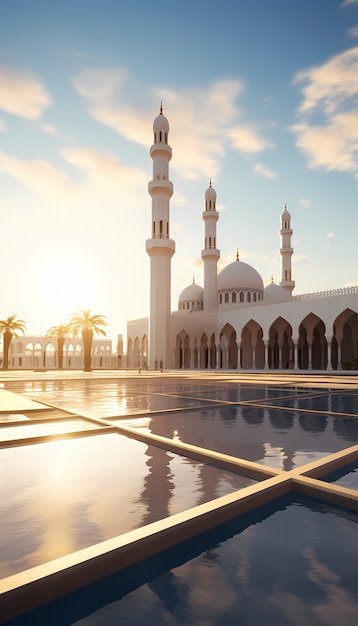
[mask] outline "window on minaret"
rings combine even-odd
[[[256,302],[257,297],[256,292],[254,292],[253,297],[253,301]]]
[[[219,297],[219,303],[222,304],[222,294],[220,294]]]
[[[163,142],[162,141],[162,131],[159,131],[159,143]]]
[[[168,237],[169,235],[169,224],[167,221],[166,226],[166,233]]]
[[[229,294],[227,291],[225,294],[225,303],[228,303],[229,301]]]
[[[159,225],[160,226],[159,231],[160,236],[162,239],[163,231],[163,222],[161,219]]]
[[[240,302],[244,302],[244,294],[241,290],[240,295]]]
[[[153,237],[155,237],[155,220],[153,223]]]
[[[287,273],[287,270],[285,270],[285,279],[286,281],[288,277]]]
[[[165,143],[167,143],[167,133],[165,133]]]
[[[209,249],[211,249],[211,237],[209,237]]]
[[[214,242],[213,246],[215,249],[216,245],[216,239],[214,236],[213,240]]]
[[[236,300],[237,296],[236,292],[232,292],[232,303],[236,303]]]
[[[247,302],[251,302],[251,294],[249,291],[247,294]]]

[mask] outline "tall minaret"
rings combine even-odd
[[[150,258],[150,317],[149,340],[149,364],[151,368],[162,366],[166,368],[172,367],[170,338],[171,292],[171,258],[175,251],[175,242],[169,238],[169,209],[170,199],[173,193],[173,186],[168,177],[169,173],[169,162],[172,156],[172,150],[168,143],[169,122],[163,114],[161,105],[159,114],[153,122],[154,142],[150,149],[150,154],[153,161],[153,178],[148,185],[148,191],[152,198],[152,237],[146,241],[146,250]]]
[[[290,293],[292,293],[296,283],[291,278],[291,258],[293,253],[293,249],[291,246],[291,237],[293,232],[290,226],[291,214],[286,210],[286,203],[281,218],[281,228],[280,232],[281,238],[281,247],[280,251],[281,257],[281,278],[280,286]]]
[[[220,251],[216,247],[216,224],[219,218],[219,214],[216,210],[216,193],[211,184],[210,179],[210,185],[205,194],[205,209],[202,214],[204,222],[204,228],[205,232],[204,239],[204,248],[200,254],[204,263],[204,287],[203,310],[217,309],[218,303],[217,263],[220,257]]]

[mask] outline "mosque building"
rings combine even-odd
[[[254,267],[240,260],[238,252],[235,260],[218,272],[217,266],[220,256],[216,231],[219,214],[216,207],[217,195],[211,183],[205,193],[205,202],[202,216],[204,227],[204,241],[201,253],[204,269],[204,287],[193,282],[180,293],[177,312],[171,310],[171,259],[175,251],[175,243],[170,237],[170,199],[173,194],[173,186],[169,179],[169,164],[173,152],[168,142],[170,125],[161,108],[153,123],[154,141],[149,151],[153,162],[153,177],[148,186],[152,202],[151,236],[146,243],[146,251],[150,260],[150,317],[127,322],[127,367],[147,368],[264,370],[268,369],[335,370],[358,366],[358,286],[294,296],[295,282],[292,277],[292,239],[291,216],[285,205],[281,218],[281,282],[264,287],[263,280]]]

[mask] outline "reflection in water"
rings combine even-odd
[[[140,527],[146,524],[190,508],[219,495],[224,495],[255,483],[253,480],[210,466],[204,468],[202,464],[126,437],[114,434],[101,434],[79,439],[62,440],[0,450],[2,466],[7,470],[0,473],[0,516],[1,522],[0,545],[0,578],[4,577]]]
[[[313,414],[301,413],[299,416],[299,423],[301,428],[305,431],[312,433],[321,433],[325,431],[328,421],[327,417],[325,416]]]
[[[266,408],[236,405],[237,406],[224,406],[177,413],[165,413],[153,416],[144,428],[154,434],[170,438],[174,438],[186,443],[279,468],[289,470],[296,466],[321,458],[328,453],[340,450],[343,446],[342,441],[358,442],[358,419],[352,418],[335,417],[270,407]],[[136,426],[137,422],[128,420],[126,424]]]
[[[264,417],[265,413],[264,409],[256,408],[253,412],[252,408],[250,409],[243,407],[241,410],[241,414],[243,419],[248,425],[257,426],[262,424],[264,420]]]
[[[333,430],[345,441],[356,443],[358,440],[358,418],[335,418],[334,423]]]
[[[280,410],[268,410],[269,419],[272,425],[275,429],[282,430],[287,430],[292,428],[294,424],[295,416],[296,414],[292,412]]]
[[[357,513],[349,513],[318,503],[311,507],[311,500],[284,498],[274,505],[264,507],[252,514],[244,516],[159,555],[71,595],[71,602],[63,598],[31,614],[31,623],[49,623],[53,626],[76,624],[99,626],[152,624],[178,626],[218,626],[222,624],[256,626],[260,624],[308,624],[312,626],[335,625],[355,626],[358,607],[355,573],[358,554]],[[21,619],[15,620],[14,626],[29,624]],[[335,542],[327,541],[327,537],[335,537]]]

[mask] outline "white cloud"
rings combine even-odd
[[[266,167],[259,163],[254,164],[254,172],[264,177],[273,179],[277,178],[277,174],[267,169]]]
[[[340,6],[344,7],[352,4],[358,4],[358,0],[344,0],[343,4]]]
[[[159,102],[163,101],[164,114],[168,113],[168,117],[171,125],[169,142],[175,144],[175,154],[171,166],[183,176],[194,179],[202,175],[209,177],[217,174],[220,169],[222,160],[229,146],[243,153],[258,153],[271,146],[269,141],[261,137],[259,131],[251,124],[241,121],[242,114],[236,102],[244,89],[244,84],[239,80],[225,80],[195,89],[183,89],[175,92],[167,87],[156,87],[144,93],[123,68],[89,70],[85,71],[73,79],[73,84],[78,93],[88,101],[90,115],[100,122],[110,127],[127,140],[142,144],[146,149],[151,140],[150,130],[153,120],[153,111],[159,111]],[[140,105],[132,105],[138,92]],[[143,112],[143,102],[145,102],[145,112]]]
[[[77,183],[73,182],[69,173],[44,160],[34,160],[28,161],[15,158],[0,151],[0,171],[4,172],[13,177],[30,190],[39,198],[46,201],[52,207],[60,207],[62,211],[69,211],[89,207],[97,207],[104,204],[114,206],[124,201],[133,207],[141,208],[143,194],[147,184],[148,174],[138,169],[123,166],[116,156],[109,152],[103,152],[89,148],[79,148],[62,150],[62,155],[66,162],[77,170],[82,170],[84,174],[83,182]]]
[[[297,202],[304,208],[310,208],[311,204],[311,200],[307,198],[302,198]]]
[[[51,105],[53,101],[51,97],[39,80],[30,75],[16,71],[7,67],[2,66],[0,69],[0,109],[9,113],[28,119],[34,120],[41,117],[45,108]]]
[[[298,73],[294,78],[294,84],[304,84],[301,90],[302,102],[298,110],[298,122],[291,128],[296,136],[296,144],[308,159],[308,163],[311,168],[322,167],[327,170],[358,171],[358,46],[335,56],[321,66],[312,68]]]
[[[358,37],[358,26],[354,26],[356,27],[351,27],[347,32],[349,36],[353,38]]]

